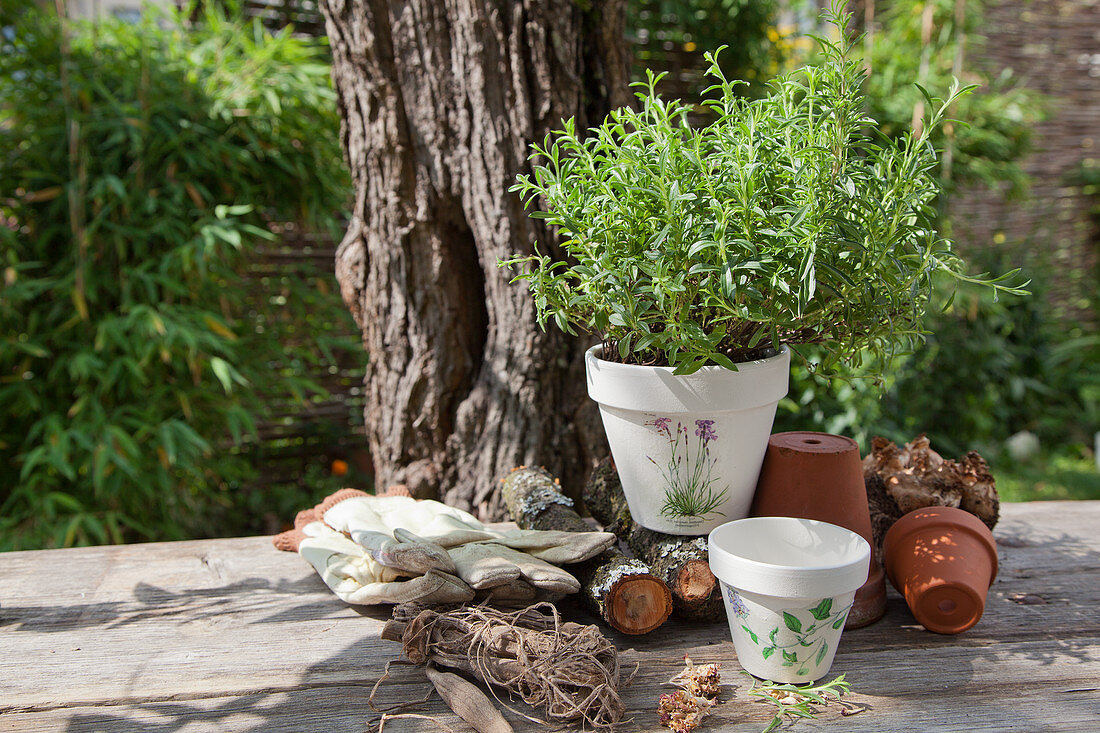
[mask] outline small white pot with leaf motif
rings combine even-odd
[[[676,375],[672,367],[631,365],[599,359],[602,346],[594,346],[585,353],[589,396],[599,404],[601,417],[632,518],[647,529],[678,535],[705,535],[719,524],[748,515],[778,403],[788,390],[791,351],[785,346],[772,356],[738,364],[736,371],[719,366],[705,366],[692,374]]]
[[[856,590],[867,580],[871,550],[866,540],[845,528],[818,521],[785,517],[760,517],[727,522],[709,534],[709,563],[712,571],[721,584],[733,641],[741,667],[756,677],[783,683],[807,683],[822,678],[829,672]]]

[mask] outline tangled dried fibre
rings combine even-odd
[[[619,695],[621,676],[617,648],[593,626],[562,621],[556,608],[550,603],[535,604],[519,611],[507,612],[485,606],[463,606],[449,610],[427,609],[412,602],[397,606],[382,638],[401,640],[406,656],[416,664],[430,664],[463,672],[492,687],[501,688],[541,711],[553,723],[578,723],[594,729],[610,729],[622,719],[625,710]]]

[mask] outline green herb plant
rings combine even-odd
[[[874,71],[868,77],[867,89],[869,110],[886,136],[895,138],[911,126],[915,110],[924,103],[917,89],[906,80],[914,80],[927,87],[941,88],[957,77],[981,84],[981,90],[960,100],[955,113],[970,124],[963,126],[945,124],[933,133],[932,141],[944,151],[936,174],[943,189],[950,193],[961,185],[993,187],[1016,197],[1027,191],[1028,180],[1020,164],[1029,151],[1035,125],[1043,116],[1050,102],[1026,87],[1010,67],[1001,67],[996,75],[970,60],[988,55],[982,29],[988,27],[987,10],[995,4],[987,0],[974,0],[962,4],[951,0],[896,0],[875,9],[873,43],[860,54]],[[950,202],[949,195],[940,198],[941,204]],[[948,212],[941,208],[941,222]]]
[[[596,333],[603,342],[603,358],[627,363],[666,365],[685,375],[709,364],[728,368],[784,345],[820,345],[820,372],[831,375],[841,363],[858,366],[868,355],[874,364],[918,342],[935,272],[945,272],[957,281],[980,282],[998,292],[1024,292],[1010,283],[1017,271],[997,277],[967,275],[950,242],[935,231],[936,153],[929,136],[946,120],[947,107],[973,88],[955,82],[944,100],[923,91],[929,113],[918,134],[906,132],[893,141],[877,134],[863,97],[864,67],[852,57],[855,40],[838,33],[840,40],[819,39],[825,61],[776,78],[761,98],[743,96],[721,70],[718,52],[707,55],[715,98],[702,102],[714,112],[714,123],[697,129],[688,122],[689,104],[662,99],[655,89],[660,76],[649,73],[638,94],[640,109],[620,108],[582,137],[571,118],[532,149],[532,172],[519,175],[514,186],[533,216],[547,220],[561,234],[563,259],[541,253],[504,260],[530,288],[542,327],[552,320],[563,331]],[[836,2],[822,17],[842,29],[849,24],[842,2]]]
[[[832,681],[815,685],[811,683],[803,685],[781,684],[769,681],[759,682],[748,673],[744,673],[751,681],[749,696],[775,705],[777,709],[774,717],[762,733],[768,733],[781,725],[786,717],[805,718],[816,718],[817,712],[814,706],[825,706],[833,702],[841,702],[842,714],[850,715],[861,712],[863,708],[841,700],[842,696],[850,692],[850,685],[842,674]]]

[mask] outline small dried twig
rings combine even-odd
[[[433,691],[430,689],[424,699],[401,703],[385,708],[380,708],[375,705],[374,698],[378,688],[382,682],[389,678],[390,670],[390,666],[394,664],[408,665],[413,666],[410,662],[402,660],[390,660],[385,666],[383,675],[378,679],[372,688],[367,701],[371,709],[376,712],[387,713],[392,711],[404,709],[412,706],[426,702],[430,699]]]
[[[400,718],[410,718],[427,720],[433,723],[446,733],[455,733],[454,730],[440,721],[430,716],[411,713],[384,713],[378,720],[378,733],[383,733],[385,723],[389,720]],[[370,725],[373,726],[373,720]]]
[[[813,705],[825,706],[832,702],[839,702],[842,708],[841,713],[845,716],[860,713],[866,708],[841,700],[841,696],[850,692],[850,685],[842,674],[832,681],[818,685],[808,684],[804,685],[782,684],[771,682],[757,683],[756,679],[745,673],[753,682],[748,695],[777,706],[777,710],[772,720],[762,733],[768,733],[782,724],[785,716],[815,719],[817,712]]]

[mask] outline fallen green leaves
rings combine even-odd
[[[785,684],[759,680],[745,672],[741,672],[751,681],[747,696],[776,706],[776,713],[762,733],[768,733],[779,727],[786,719],[815,718],[821,709],[831,704],[839,704],[841,716],[853,715],[865,711],[865,706],[842,699],[851,689],[843,674],[829,682],[803,685]],[[658,707],[660,723],[676,733],[687,733],[701,726],[704,718],[721,702],[718,697],[722,684],[718,664],[693,664],[690,657],[684,656],[685,668],[668,682],[681,688],[661,696]]]
[[[773,718],[762,733],[768,733],[781,725],[786,718],[815,718],[820,708],[833,703],[840,703],[842,716],[860,713],[866,708],[857,704],[841,700],[842,696],[850,692],[850,685],[843,674],[827,683],[799,685],[774,683],[769,681],[761,682],[744,673],[753,682],[748,692],[750,697],[775,705],[777,709]]]

